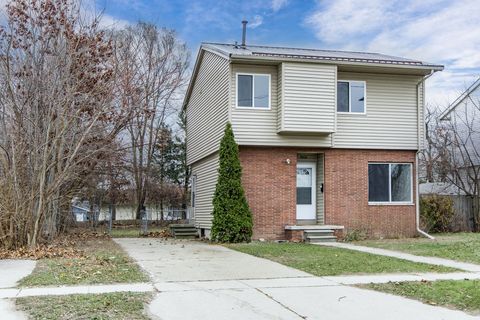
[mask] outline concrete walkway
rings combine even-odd
[[[446,320],[479,319],[459,311],[427,305],[417,301],[387,294],[343,285],[343,283],[365,282],[366,278],[356,276],[346,277],[317,277],[264,259],[258,258],[218,246],[199,242],[168,241],[156,239],[118,239],[117,242],[148,272],[155,283],[155,287],[159,292],[149,308],[151,314],[163,320],[180,319],[345,319],[442,319]],[[412,277],[437,276],[430,274],[394,275],[401,277]],[[463,272],[464,277],[472,274]],[[459,277],[457,273],[448,275]],[[375,280],[372,275],[368,280]]]
[[[469,263],[460,262],[452,260],[434,257],[419,256],[401,252],[377,248],[355,245],[346,243],[334,242],[316,243],[314,245],[318,245],[334,247],[364,252],[372,254],[385,256],[397,258],[414,262],[424,263],[433,265],[437,265],[454,268],[470,272],[480,272],[480,265],[473,264]]]
[[[171,281],[225,280],[238,279],[252,279],[296,277],[312,277],[310,274],[268,260],[237,252],[218,245],[212,245],[198,241],[191,241],[132,238],[126,239],[113,239],[124,248],[150,276],[154,282]]]
[[[0,298],[13,298],[37,296],[51,296],[60,295],[83,294],[95,294],[119,292],[150,292],[155,290],[153,284],[147,283],[130,283],[126,284],[96,285],[63,286],[49,287],[19,288],[0,289]]]

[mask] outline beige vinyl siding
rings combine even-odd
[[[228,120],[229,70],[229,61],[222,57],[205,50],[198,73],[187,108],[187,162],[189,165],[218,150],[220,141],[223,135],[225,125]]]
[[[332,65],[297,63],[282,63],[281,74],[280,78],[282,82],[283,90],[280,94],[281,98],[278,105],[280,117],[279,119],[280,125],[279,132],[292,133],[329,133],[334,132],[335,128],[336,88],[336,66]]]
[[[417,83],[422,79],[418,76],[353,73],[338,72],[338,80],[355,80],[366,81],[366,114],[347,114],[337,113],[337,128],[334,134],[334,148],[394,149],[413,150],[418,149],[418,136]]]
[[[324,182],[324,154],[317,154],[316,182],[317,186],[315,187],[317,188],[316,193],[316,211],[317,223],[320,224],[324,224],[324,194],[321,190],[321,187]]]
[[[426,139],[425,124],[425,108],[424,101],[425,91],[425,87],[424,82],[422,82],[419,87],[419,112],[420,110],[418,122],[420,133],[419,149],[421,149],[425,148]]]
[[[192,165],[192,175],[196,176],[196,201],[194,210],[195,222],[195,226],[198,228],[203,228],[210,229],[212,224],[213,198],[218,177],[219,157],[218,153],[215,153],[197,162]]]
[[[278,91],[281,86],[278,81],[278,66],[247,65],[239,64],[232,64],[231,81],[231,99],[230,103],[231,113],[231,121],[237,143],[241,145],[258,145],[281,146],[298,146],[327,147],[331,147],[331,136],[284,135],[277,134],[278,128]],[[236,73],[251,73],[270,74],[271,78],[271,106],[270,110],[266,110],[249,108],[236,108]]]
[[[281,131],[283,124],[282,118],[283,112],[282,114],[283,107],[282,109],[283,102],[284,90],[283,83],[284,85],[283,78],[283,67],[284,63],[278,65],[277,74],[277,84],[278,82],[277,89],[277,132]]]

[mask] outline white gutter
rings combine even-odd
[[[417,131],[418,145],[418,149],[415,156],[415,163],[416,199],[416,231],[423,236],[431,240],[435,240],[435,238],[426,232],[420,229],[420,203],[419,180],[419,164],[418,166],[419,158],[419,154],[421,151],[421,139],[424,137],[421,137],[420,125],[425,123],[421,118],[420,113],[420,103],[419,86],[435,73],[435,70],[432,70],[430,74],[422,78],[417,84]],[[424,94],[425,90],[423,85],[422,91],[423,89],[423,94],[422,109],[424,109],[424,98],[425,100]]]

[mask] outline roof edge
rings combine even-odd
[[[367,66],[378,67],[382,67],[403,68],[410,69],[427,70],[440,71],[444,70],[444,65],[428,64],[412,64],[390,63],[387,62],[383,63],[377,63],[358,61],[351,61],[339,59],[309,59],[302,56],[283,57],[281,56],[256,56],[238,55],[232,54],[229,58],[233,61],[251,60],[264,61],[289,61],[309,63],[322,63],[326,64],[347,65]]]
[[[187,89],[182,105],[182,109],[185,109],[189,101],[193,88],[195,82],[197,77],[201,62],[202,58],[203,58],[204,52],[210,52],[228,60],[231,60],[229,54],[223,51],[216,48],[213,48],[207,44],[202,43],[198,51],[195,63],[192,72],[190,80]]]
[[[471,84],[469,88],[468,88],[448,106],[448,108],[440,114],[439,118],[441,121],[448,120],[447,116],[448,117],[450,113],[454,111],[457,106],[461,103],[474,91],[478,88],[480,87],[480,76],[478,79]]]

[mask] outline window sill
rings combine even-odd
[[[266,108],[256,107],[249,107],[235,106],[235,109],[242,110],[246,110],[263,111],[270,111],[271,109],[271,107]]]
[[[412,202],[368,202],[368,205],[371,206],[413,206],[416,204]]]
[[[365,112],[362,113],[358,112],[338,112],[337,110],[337,114],[343,116],[367,116],[367,113]]]

